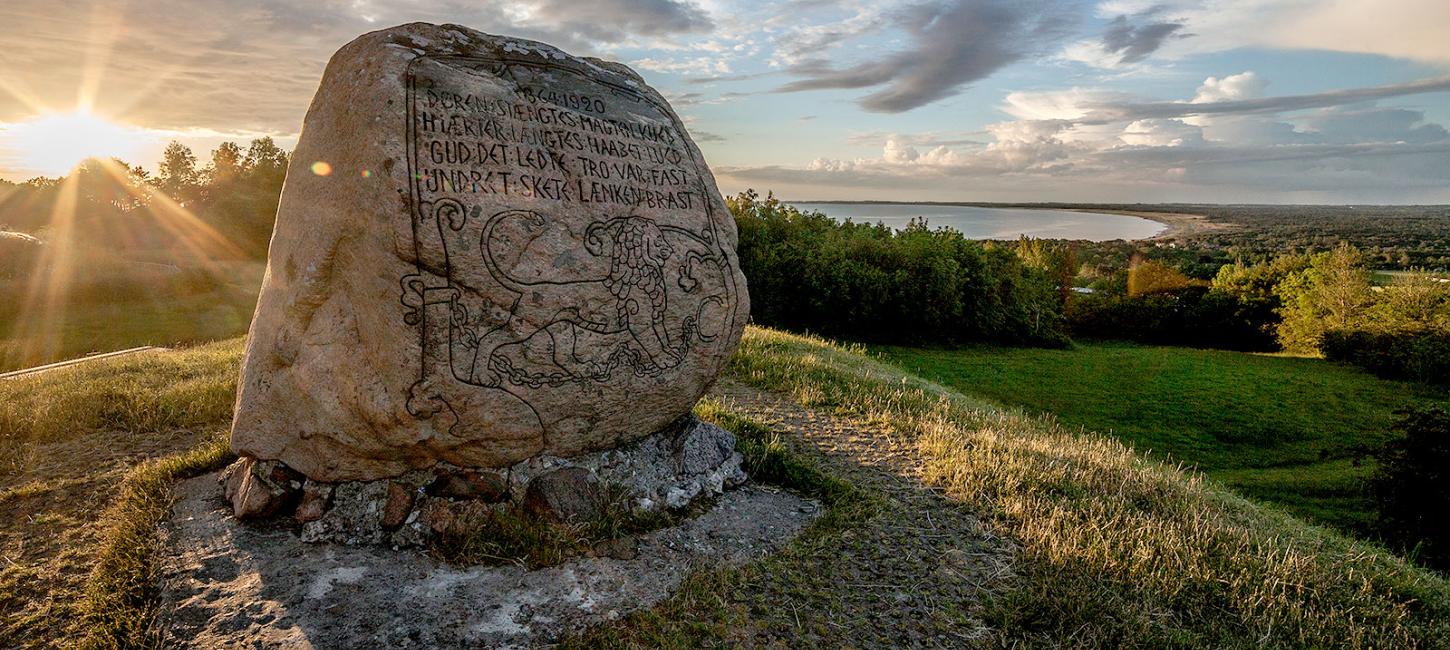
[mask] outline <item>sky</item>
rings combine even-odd
[[[4,0],[0,9],[0,178],[15,180],[58,173],[42,156],[46,119],[83,110],[112,153],[152,169],[166,141],[179,140],[206,156],[219,142],[271,136],[290,149],[330,54],[359,34],[405,22],[459,23],[482,31],[544,40],[574,54],[597,56],[630,64],[673,102],[726,194],[750,188],[795,200],[1297,203],[1450,203],[1450,3],[1445,0],[1104,0],[1093,2],[1022,0],[800,0],[773,3],[754,0],[474,0],[148,1]]]

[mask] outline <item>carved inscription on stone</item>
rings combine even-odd
[[[738,288],[717,224],[720,218],[683,129],[671,113],[620,75],[588,74],[578,60],[553,65],[544,57],[421,57],[408,67],[409,196],[418,269],[401,278],[401,321],[417,329],[422,349],[418,379],[408,395],[408,412],[452,433],[469,392],[506,391],[530,406],[543,435],[577,436],[595,411],[616,412],[629,406],[629,391],[700,374],[690,363],[717,366],[737,327]],[[563,416],[570,408],[585,417]]]

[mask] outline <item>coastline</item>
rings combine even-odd
[[[828,205],[832,204],[855,205],[884,204],[891,205],[955,206],[1000,209],[1052,210],[1096,214],[1106,214],[1136,217],[1156,222],[1165,226],[1163,231],[1150,237],[1134,239],[1128,241],[1166,241],[1211,233],[1230,231],[1239,228],[1234,224],[1211,221],[1207,215],[1162,211],[1117,209],[1086,206],[1021,204],[1005,204],[950,202],[843,201],[829,200],[828,201],[782,201],[787,204]]]
[[[1065,208],[1070,211],[1104,214],[1112,214],[1137,217],[1164,224],[1165,230],[1151,237],[1140,239],[1135,241],[1163,241],[1194,236],[1214,232],[1225,232],[1235,227],[1231,224],[1210,221],[1207,215],[1170,212],[1122,210],[1095,208]]]

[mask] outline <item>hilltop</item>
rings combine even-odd
[[[575,640],[574,645],[691,646],[791,638],[825,644],[858,643],[1120,645],[1438,647],[1450,642],[1450,582],[1375,547],[1244,499],[1201,475],[1154,461],[1098,433],[1069,431],[1050,417],[1027,415],[910,375],[853,348],[757,328],[750,330],[725,379],[697,411],[739,433],[756,478],[815,496],[830,507],[825,517],[784,552],[738,570],[700,571],[666,604]],[[0,423],[7,462],[0,477],[0,508],[6,512],[0,543],[11,562],[0,573],[7,622],[0,635],[6,646],[39,647],[87,641],[101,646],[143,640],[155,601],[156,522],[165,515],[171,481],[222,465],[230,458],[220,435],[228,423],[241,343],[234,341],[100,362],[0,384]]]

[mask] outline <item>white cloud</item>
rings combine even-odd
[[[1197,126],[1188,124],[1181,120],[1167,119],[1147,119],[1131,122],[1125,127],[1119,137],[1125,144],[1134,146],[1165,147],[1191,146],[1202,144],[1204,140],[1203,130]]]
[[[1106,49],[1100,40],[1080,40],[1067,45],[1057,57],[1063,60],[1081,63],[1097,68],[1110,69],[1123,66],[1121,56]]]
[[[1078,120],[1086,117],[1098,106],[1128,102],[1132,100],[1132,96],[1122,93],[1074,87],[1066,90],[1048,91],[1024,91],[1012,92],[1007,95],[1001,108],[1008,114],[1016,118],[1026,120]]]
[[[1241,73],[1220,78],[1208,77],[1198,89],[1196,94],[1190,103],[1203,103],[1229,101],[1256,98],[1263,96],[1268,82],[1251,70]]]
[[[1035,142],[1055,139],[1065,130],[1071,128],[1072,124],[1068,119],[1025,119],[1020,121],[1005,122],[988,125],[987,130],[998,142]]]
[[[729,74],[731,70],[729,63],[724,59],[712,56],[678,59],[643,58],[632,61],[630,65],[650,71],[672,74],[715,75]]]
[[[885,162],[898,164],[912,162],[918,159],[919,155],[915,148],[910,145],[900,143],[897,139],[893,138],[887,140],[884,146],[882,157]]]
[[[1450,198],[1441,170],[1450,168],[1450,131],[1426,120],[1422,111],[1372,106],[1373,100],[1436,85],[1420,83],[1280,98],[1264,97],[1269,81],[1252,71],[1206,79],[1189,100],[1154,101],[1087,88],[1007,94],[1002,108],[1017,119],[986,126],[992,141],[982,147],[938,145],[923,152],[917,146],[941,139],[934,134],[853,135],[853,144],[883,143],[880,156],[847,160],[820,158],[801,168],[769,167],[724,169],[721,175],[746,181],[777,180],[785,186],[830,186],[859,195],[871,188],[920,188],[940,194],[950,187],[962,187],[963,179],[991,179],[987,184],[973,183],[971,197],[987,196],[1003,187],[1048,192],[1038,198],[1081,200],[1114,187],[1117,195],[1097,194],[1103,200],[1260,200],[1277,195],[1316,200],[1364,200],[1370,197],[1396,201]]]

